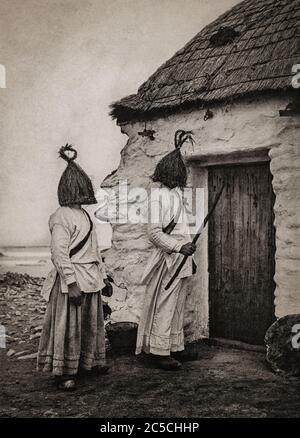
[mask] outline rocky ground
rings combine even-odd
[[[108,357],[112,367],[109,375],[98,377],[82,378],[75,393],[67,394],[56,391],[49,376],[35,372],[35,359],[45,306],[39,294],[42,280],[25,275],[5,274],[0,277],[0,322],[6,331],[6,348],[0,348],[0,417],[191,417],[298,417],[300,413],[300,379],[275,375],[266,364],[264,354],[258,352],[244,351],[204,345],[200,348],[198,361],[185,364],[184,370],[173,373],[165,372],[151,368],[133,356]]]
[[[24,356],[36,353],[35,345],[39,338],[42,328],[44,312],[46,308],[46,303],[40,298],[40,290],[43,282],[43,278],[35,278],[25,274],[8,273],[0,275],[0,323],[5,328],[5,332],[0,339],[5,338],[7,353],[7,357],[14,357],[23,360]]]

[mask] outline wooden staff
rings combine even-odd
[[[198,231],[195,235],[192,241],[195,245],[200,236],[207,223],[212,215],[220,198],[222,193],[225,186],[225,184],[224,183],[220,191],[217,195],[211,208],[205,218]],[[176,271],[169,281],[164,290],[168,290],[171,286],[181,271],[187,260],[189,256],[185,255],[182,260]]]

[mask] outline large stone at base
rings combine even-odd
[[[266,357],[267,361],[275,372],[282,372],[292,376],[300,376],[300,335],[296,333],[300,333],[300,314],[292,314],[279,319],[270,326],[266,333],[265,340],[267,351]]]

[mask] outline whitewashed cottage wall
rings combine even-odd
[[[123,124],[120,129],[128,136],[128,141],[121,154],[121,161],[117,172],[103,181],[103,186],[116,189],[119,180],[127,180],[131,187],[149,187],[149,178],[157,162],[173,148],[174,132],[178,129],[193,129],[195,141],[194,151],[189,153],[201,160],[201,156],[216,156],[238,152],[246,152],[268,150],[271,161],[271,169],[276,200],[274,208],[276,232],[276,272],[275,277],[276,287],[275,296],[276,316],[280,317],[292,313],[300,313],[300,183],[300,154],[299,141],[300,117],[279,117],[279,110],[284,109],[289,101],[289,95],[285,99],[265,96],[231,103],[212,109],[214,118],[204,121],[205,110],[196,110],[186,111],[147,122],[147,129],[155,130],[155,141],[137,134],[145,128],[145,123],[138,122]],[[144,289],[140,284],[140,278],[146,261],[151,251],[151,245],[147,238],[145,225],[133,224],[115,224],[113,228],[113,247],[106,253],[106,264],[118,286],[110,303],[113,310],[112,321],[138,321]],[[187,338],[193,340],[209,334],[208,307],[207,237],[205,233],[198,245],[197,256],[199,270],[196,277],[190,281],[186,311],[185,326]],[[197,183],[206,187],[206,169],[197,174]]]

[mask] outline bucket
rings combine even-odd
[[[111,348],[112,352],[116,355],[125,354],[133,354],[135,351],[137,334],[137,330],[138,324],[130,322],[118,322],[114,323],[107,323],[106,328],[107,335]]]

